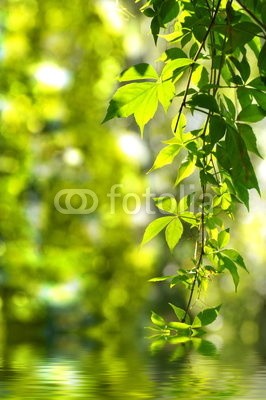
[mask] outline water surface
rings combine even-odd
[[[199,351],[195,349],[187,349],[181,345],[161,350],[154,353],[150,351],[148,342],[122,344],[111,340],[108,344],[99,346],[89,342],[84,342],[71,338],[60,338],[55,345],[35,345],[26,343],[6,346],[2,349],[0,368],[0,398],[10,400],[23,399],[86,399],[101,400],[152,399],[156,400],[187,399],[205,400],[210,399],[244,399],[253,400],[266,398],[266,362],[255,350],[243,346],[238,348],[224,346],[219,352],[211,351]]]

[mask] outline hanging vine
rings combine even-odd
[[[176,186],[189,177],[195,170],[199,171],[201,191],[200,209],[193,212],[189,209],[195,193],[190,193],[178,202],[168,198],[155,199],[156,206],[168,214],[151,222],[145,230],[142,243],[147,243],[165,229],[165,238],[171,252],[176,247],[183,233],[184,223],[197,230],[194,255],[191,260],[191,268],[177,270],[175,275],[152,278],[153,282],[169,280],[171,286],[184,285],[189,291],[186,309],[170,304],[178,320],[167,322],[156,313],[152,313],[155,336],[181,336],[185,338],[198,334],[202,327],[214,321],[218,314],[220,306],[203,310],[191,320],[191,308],[196,289],[201,287],[203,281],[226,272],[230,272],[236,291],[239,283],[239,269],[247,270],[242,256],[234,249],[229,247],[230,232],[226,225],[226,216],[233,219],[236,204],[242,203],[249,209],[249,189],[255,189],[260,194],[258,182],[250,158],[250,152],[260,157],[252,124],[266,117],[266,6],[262,0],[249,0],[244,2],[236,0],[199,0],[195,1],[177,0],[150,0],[146,2],[134,1],[140,4],[140,11],[151,20],[151,31],[156,45],[159,38],[168,43],[168,49],[160,56],[161,70],[159,75],[151,64],[143,63],[131,67],[121,73],[119,80],[123,85],[117,89],[109,105],[104,122],[116,117],[127,117],[133,114],[142,134],[145,126],[154,116],[160,103],[167,114],[170,107],[179,110],[171,122],[172,136],[158,154],[151,170],[157,169],[176,162],[177,155],[185,149],[185,156],[178,168]],[[187,118],[196,111],[204,115],[204,121],[200,129],[187,131]],[[212,194],[212,204],[204,201],[207,194]],[[179,92],[179,83],[185,81],[185,89]],[[167,27],[167,33],[159,33]]]

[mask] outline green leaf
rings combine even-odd
[[[169,216],[165,217],[163,217],[156,219],[149,224],[145,230],[141,245],[143,245],[147,243],[159,234],[175,217]]]
[[[160,282],[165,281],[171,279],[172,279],[176,276],[174,274],[173,276],[169,276],[157,277],[152,278],[147,281],[149,282]]]
[[[266,96],[265,92],[262,92],[257,90],[253,90],[252,93],[252,94],[256,101],[259,106],[265,111],[266,109]]]
[[[181,58],[187,58],[187,56],[185,52],[182,49],[174,47],[169,49],[168,49],[163,53],[159,59],[159,61],[168,62],[166,61],[173,60]]]
[[[196,192],[193,192],[186,196],[185,196],[181,199],[180,200],[177,207],[177,211],[180,213],[184,213],[183,212],[188,210],[191,204],[193,199],[194,199],[195,193]]]
[[[255,135],[251,126],[246,124],[239,124],[241,123],[237,124],[238,130],[241,136],[244,141],[248,151],[252,152],[261,158],[263,158],[259,152],[259,151],[257,147],[257,142],[256,135]]]
[[[153,199],[155,203],[156,207],[163,211],[173,214],[177,214],[177,203],[175,198],[171,196],[167,196],[169,197],[163,197],[153,198]]]
[[[181,222],[178,217],[176,217],[167,225],[165,233],[166,241],[170,250],[172,251],[179,241],[180,240],[183,233],[183,226]]]
[[[241,106],[242,109],[247,107],[247,106],[251,105],[252,101],[252,95],[251,97],[252,92],[253,91],[249,90],[245,87],[238,87],[236,93],[237,93],[237,97]]]
[[[192,327],[195,328],[200,328],[200,327],[208,325],[215,321],[218,315],[221,305],[218,306],[213,308],[211,308],[204,310],[197,315],[194,320],[192,324]]]
[[[241,121],[254,123],[260,121],[265,118],[266,114],[266,111],[265,111],[260,107],[254,104],[251,104],[241,110],[237,117],[238,121]]]
[[[161,327],[165,327],[166,323],[164,319],[160,316],[154,312],[152,312],[151,317],[151,319],[152,323],[156,325],[157,326]]]
[[[188,159],[184,161],[183,161],[178,171],[177,180],[176,178],[175,186],[177,185],[183,180],[189,176],[194,172],[195,168],[195,164],[194,160]]]
[[[243,257],[234,249],[224,249],[221,253],[221,254],[226,256],[230,259],[235,263],[237,264],[248,272],[248,270],[245,264]]]
[[[185,323],[173,321],[174,322],[170,322],[167,324],[168,326],[169,327],[180,330],[186,330],[190,328],[190,325],[189,325]]]
[[[229,229],[225,229],[227,230],[224,230],[220,232],[219,232],[218,236],[218,240],[217,240],[219,248],[223,248],[224,247],[229,243],[230,237]]]
[[[150,172],[156,169],[161,168],[169,164],[171,164],[180,151],[182,147],[178,144],[173,144],[165,147],[159,152],[156,158],[152,167],[149,171]]]
[[[151,27],[151,30],[155,44],[157,44],[158,39],[158,35],[160,31],[160,23],[159,19],[157,15],[154,15],[156,16],[152,19],[150,27]]]
[[[154,68],[149,64],[145,63],[141,63],[133,66],[123,71],[120,75],[118,79],[121,82],[123,82],[135,80],[145,80],[149,79],[156,80],[158,79],[158,75]]]
[[[163,23],[164,24],[165,24],[171,21],[178,16],[179,12],[179,5],[177,1],[175,0],[165,0],[162,5],[160,11],[160,16]]]
[[[108,108],[107,113],[103,121],[103,123],[115,117],[127,117],[134,114],[136,121],[140,128],[142,133],[145,125],[154,115],[157,109],[158,105],[158,86],[156,82],[141,82],[139,83],[131,83],[123,86],[118,89],[111,100]]]
[[[223,256],[222,259],[223,263],[223,267],[227,269],[230,273],[232,277],[235,287],[235,292],[237,292],[237,288],[239,283],[239,276],[236,265],[235,264],[230,258],[226,257]]]
[[[240,197],[241,198],[245,199],[246,193],[247,189],[255,188],[260,194],[260,191],[255,173],[246,148],[245,143],[239,134],[238,131],[228,126],[225,142],[225,146],[224,150],[225,152],[224,157],[226,158],[226,162],[224,166],[230,175],[231,175],[234,187]],[[220,162],[221,153],[219,153],[218,161]]]
[[[158,97],[159,101],[162,105],[165,111],[166,113],[171,103],[173,98],[175,95],[175,85],[169,80],[158,83]]]
[[[217,103],[215,99],[216,98],[211,95],[207,94],[195,94],[192,98],[188,103],[193,107],[191,108],[199,108],[206,109],[210,111],[218,113],[219,111],[219,109]]]
[[[188,58],[182,58],[178,59],[172,60],[168,62],[167,63],[163,69],[161,75],[162,80],[164,81],[170,79],[174,76],[174,72],[179,69],[184,67],[185,68],[192,64],[193,62],[193,60]]]
[[[266,42],[264,42],[264,45],[263,45],[259,54],[258,61],[258,66],[260,73],[261,77],[264,78],[266,77]]]
[[[230,27],[228,40],[227,41],[226,45],[225,50],[227,53],[231,53],[238,47],[244,46],[247,43],[251,41],[254,37],[256,35],[260,32],[261,32],[261,28],[257,25],[252,22],[248,22],[244,21],[246,22],[242,22],[235,24],[236,25]]]
[[[152,8],[148,8],[144,10],[143,9],[143,14],[146,16],[151,18],[154,17],[155,13],[155,12]]]
[[[178,320],[182,322],[184,319],[185,317],[185,322],[188,324],[190,324],[190,318],[188,314],[186,314],[185,310],[182,309],[178,307],[171,303],[168,304],[172,307],[172,308],[175,314],[178,319]]]
[[[226,124],[223,118],[217,115],[212,115],[210,118],[209,130],[210,140],[212,144],[214,144],[218,142],[225,134],[226,128]]]

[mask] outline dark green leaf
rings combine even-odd
[[[213,112],[219,112],[219,109],[216,101],[214,97],[210,95],[206,94],[197,94],[191,97],[193,98],[189,101],[190,106],[192,106],[192,108],[201,108],[206,109]]]
[[[266,77],[266,42],[265,42],[261,49],[258,59],[258,66],[260,73],[261,77],[264,78]]]
[[[152,17],[150,18],[154,17],[155,13],[153,9],[151,8],[146,8],[143,12],[144,15],[148,17]]]
[[[256,135],[255,135],[251,126],[246,124],[239,124],[241,123],[237,124],[239,132],[241,136],[244,141],[248,151],[252,152],[261,158],[263,158],[262,157],[257,147],[257,142]]]
[[[252,104],[241,110],[237,117],[238,121],[250,122],[252,123],[260,121],[265,118],[266,114],[266,111],[265,111],[260,107],[254,104]]]
[[[163,23],[164,24],[165,24],[171,21],[178,16],[179,12],[179,5],[177,1],[175,0],[165,0],[162,5],[160,11],[160,16]]]
[[[225,134],[226,128],[226,124],[223,118],[217,115],[212,115],[210,118],[209,130],[210,140],[212,144],[214,144],[218,142]]]
[[[266,111],[266,94],[265,92],[261,92],[253,89],[252,94],[256,101],[259,106],[265,111]]]
[[[242,109],[246,108],[247,106],[251,105],[252,101],[252,97],[251,95],[252,91],[247,89],[246,87],[239,87],[236,92],[237,93],[237,97],[241,106]]]
[[[221,252],[221,254],[225,255],[229,258],[235,263],[239,265],[241,267],[247,271],[248,271],[242,256],[234,249],[225,249]]]
[[[158,79],[158,75],[154,68],[149,64],[145,63],[141,63],[133,66],[125,70],[120,74],[119,81],[122,82],[136,80],[145,80],[149,79],[156,80]]]
[[[231,53],[238,47],[240,47],[251,41],[260,31],[261,33],[261,28],[257,25],[252,22],[240,22],[231,27],[229,31],[229,36],[226,45],[225,50],[227,53]]]
[[[235,264],[230,258],[226,257],[223,256],[222,259],[223,263],[223,267],[229,270],[230,273],[232,277],[235,287],[235,291],[237,291],[237,289],[239,282],[239,276],[236,265]]]
[[[155,44],[157,44],[158,39],[158,35],[160,31],[160,22],[158,16],[156,16],[152,19],[151,24],[151,30]]]
[[[208,325],[215,321],[218,315],[221,305],[218,306],[213,308],[212,308],[204,310],[197,315],[194,320],[192,324],[192,327],[195,328],[200,328],[200,327]]]

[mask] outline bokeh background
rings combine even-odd
[[[169,289],[165,283],[154,285],[147,281],[153,276],[172,273],[177,268],[189,265],[193,244],[191,234],[188,230],[172,256],[167,250],[162,236],[140,249],[139,244],[146,225],[154,216],[147,212],[147,190],[155,194],[172,193],[178,197],[181,193],[173,189],[171,177],[176,172],[167,167],[160,171],[147,174],[162,139],[170,135],[169,122],[160,110],[156,120],[149,125],[142,140],[133,120],[116,120],[101,125],[110,98],[117,85],[116,78],[121,70],[132,64],[155,59],[160,53],[153,45],[146,19],[141,16],[133,1],[97,0],[0,0],[0,147],[0,336],[2,344],[24,340],[48,340],[58,334],[68,333],[107,342],[111,337],[130,338],[143,337],[145,333],[143,327],[149,324],[150,309],[165,315],[169,313],[168,301],[181,305],[185,303],[185,294],[182,288]],[[266,246],[265,212],[266,162],[258,159],[254,159],[262,190],[261,199],[255,194],[251,196],[251,213],[240,207],[236,220],[228,222],[232,230],[232,244],[244,255],[250,274],[242,273],[238,294],[234,293],[230,276],[223,276],[217,283],[211,281],[207,294],[202,293],[199,302],[212,306],[223,303],[221,315],[211,329],[213,340],[219,344],[222,340],[241,341],[248,345],[256,345],[266,340]],[[99,202],[97,209],[89,214],[62,214],[54,207],[54,197],[62,189],[89,189],[95,193]],[[262,154],[266,155],[263,122],[255,127]],[[113,185],[117,185],[115,202],[112,209],[109,195]],[[79,207],[80,196],[72,196],[72,207]],[[193,178],[186,185],[197,185],[197,177]],[[150,211],[154,212],[153,202],[148,202]]]

